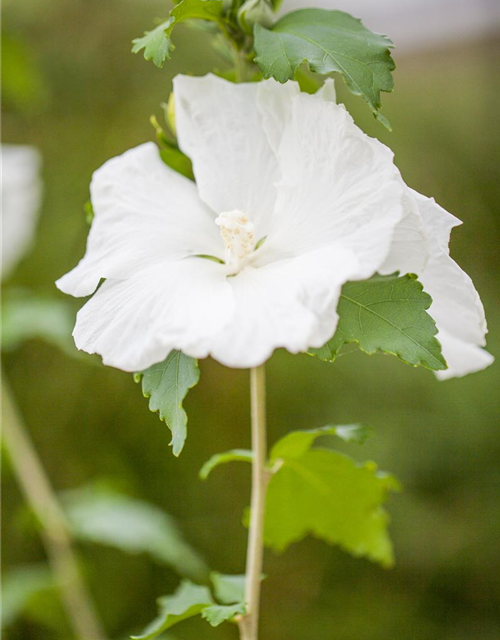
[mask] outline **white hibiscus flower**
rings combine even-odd
[[[2,278],[6,278],[29,248],[34,236],[41,199],[42,188],[40,177],[41,158],[37,150],[31,146],[1,144],[2,167]]]
[[[433,309],[452,376],[485,367],[491,358],[476,345],[483,345],[486,328],[482,306],[469,279],[448,256],[447,235],[457,220],[427,199],[411,191],[402,181],[389,148],[361,132],[343,106],[335,104],[332,81],[313,97],[302,93],[293,81],[282,86],[274,81],[236,85],[211,75],[201,78],[178,76],[174,82],[177,133],[181,149],[192,159],[196,184],[173,171],[162,162],[155,144],[147,143],[105,163],[94,175],[90,190],[95,213],[85,256],[76,268],[58,281],[60,290],[79,297],[94,293],[101,279],[105,281],[78,314],[74,335],[78,348],[102,355],[104,363],[129,371],[141,370],[164,359],[174,348],[196,358],[211,356],[229,367],[252,367],[263,363],[278,346],[295,353],[322,346],[334,333],[338,318],[336,310],[342,285],[349,280],[366,279],[375,273],[418,272],[430,294],[436,296]]]

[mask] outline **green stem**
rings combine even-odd
[[[224,38],[225,38],[231,48],[234,62],[234,69],[236,82],[240,83],[245,81],[246,77],[246,61],[243,53],[235,40],[230,33],[223,20],[220,20],[218,25]]]
[[[247,609],[246,615],[239,622],[241,640],[258,640],[258,633],[260,594],[263,559],[263,539],[265,500],[268,478],[266,467],[266,432],[265,373],[264,364],[259,367],[251,369],[250,374],[251,396],[251,415],[252,447],[253,451],[251,511],[247,553],[245,598]]]
[[[246,65],[246,61],[243,54],[239,49],[235,53],[235,63],[236,77],[238,82],[241,83],[246,81],[246,72],[247,70]]]
[[[62,599],[75,635],[80,640],[105,640],[105,635],[89,594],[83,581],[73,549],[66,519],[26,430],[5,376],[2,374],[2,438],[21,488],[27,500],[41,525],[41,534],[51,568],[58,582]]]

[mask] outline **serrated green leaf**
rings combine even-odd
[[[206,579],[208,569],[200,555],[184,540],[174,519],[154,505],[107,489],[92,487],[86,487],[66,492],[62,495],[63,506],[74,537],[80,540],[114,547],[130,554],[147,553],[158,562],[173,567],[180,575],[199,580]]]
[[[238,615],[244,615],[247,610],[244,603],[246,575],[226,575],[215,572],[211,572],[210,577],[216,598],[223,605],[213,605],[203,610],[202,615],[212,626],[217,626],[225,621],[234,619]]]
[[[159,599],[159,606],[160,610],[157,617],[145,630],[140,636],[131,636],[135,640],[152,640],[163,632],[178,623],[184,620],[199,614],[206,608],[214,604],[212,597],[207,587],[196,585],[188,581],[183,581],[175,593],[171,596],[166,596]]]
[[[232,620],[238,615],[243,615],[246,609],[243,600],[238,598],[243,594],[240,585],[242,576],[224,576],[215,572],[211,577],[222,605],[214,602],[207,587],[196,585],[188,581],[183,581],[175,593],[171,596],[166,596],[159,599],[159,615],[146,629],[142,635],[132,637],[138,640],[152,640],[165,631],[179,622],[199,614],[213,627],[218,626],[224,622]]]
[[[159,25],[151,31],[144,33],[144,36],[133,40],[132,52],[137,53],[144,49],[144,58],[147,60],[152,60],[157,67],[161,68],[170,55],[174,48],[170,38],[170,33],[173,26],[174,20],[171,18]]]
[[[343,344],[356,343],[362,351],[371,355],[379,351],[397,356],[406,363],[415,366],[423,366],[434,371],[442,370],[447,368],[441,349],[441,345],[436,338],[437,329],[434,321],[427,311],[431,304],[432,300],[415,276],[410,274],[400,277],[396,274],[387,276],[375,276],[365,281],[347,283],[343,288],[338,308],[339,321],[336,333],[323,348],[309,350],[312,354],[329,361],[335,360]]]
[[[385,36],[376,34],[365,28],[361,21],[344,12],[319,9],[302,9],[286,14],[270,30],[258,24],[254,28],[255,40],[254,47],[257,55],[255,59],[265,78],[273,77],[283,83],[293,78],[296,71],[304,61],[308,63],[310,69],[320,74],[335,72],[341,73],[349,88],[354,94],[363,96],[376,116],[381,105],[380,91],[389,92],[393,90],[392,72],[395,66],[389,50],[394,44]]]
[[[387,528],[389,517],[382,505],[390,491],[399,490],[399,484],[393,476],[379,472],[376,465],[370,462],[360,465],[347,456],[330,450],[315,448],[298,457],[284,461],[278,470],[271,476],[267,490],[264,533],[265,544],[281,552],[291,544],[311,534],[331,544],[336,544],[354,556],[364,556],[385,566],[393,565],[393,551]]]
[[[235,449],[213,455],[202,467],[199,473],[199,479],[206,480],[213,469],[218,466],[233,461],[241,461],[252,462],[253,458],[253,453],[251,450]]]
[[[299,458],[309,450],[316,439],[322,436],[337,436],[347,442],[354,442],[360,444],[365,441],[372,431],[367,425],[329,425],[316,429],[294,431],[287,434],[274,445],[270,453],[270,457],[269,462],[271,466],[278,460],[291,460]]]
[[[165,421],[172,433],[171,443],[174,455],[179,455],[184,445],[187,433],[187,414],[183,408],[182,403],[188,391],[198,383],[200,374],[197,361],[179,351],[172,351],[163,362],[153,365],[143,372],[136,374],[135,378],[138,382],[142,377],[142,389],[145,397],[150,398],[149,407],[151,411],[158,412],[161,420]]]
[[[151,31],[145,33],[143,37],[134,39],[133,42],[132,52],[137,53],[144,49],[144,58],[147,60],[152,60],[155,65],[161,68],[166,60],[170,57],[174,47],[171,41],[171,33],[176,25],[187,20],[196,19],[219,22],[221,18],[222,10],[222,0],[182,0],[171,10],[169,19],[164,22]]]
[[[244,602],[245,596],[245,586],[246,578],[245,574],[239,575],[231,575],[221,574],[217,572],[212,572],[210,575],[210,579],[212,583],[217,600],[226,605]]]
[[[219,626],[222,622],[233,620],[236,616],[245,614],[246,608],[244,604],[241,602],[230,605],[212,605],[203,609],[201,613],[202,617],[213,627]]]

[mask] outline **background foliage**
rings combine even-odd
[[[332,365],[308,356],[276,355],[268,365],[270,440],[275,441],[291,428],[308,428],[328,423],[370,422],[376,434],[361,447],[346,444],[339,447],[360,461],[371,457],[401,480],[406,490],[389,501],[397,564],[391,571],[351,557],[310,538],[277,555],[268,552],[263,594],[262,636],[268,640],[309,640],[314,637],[339,640],[386,640],[391,637],[420,640],[494,640],[500,633],[500,559],[497,548],[500,517],[499,365],[465,379],[439,383],[424,369],[413,370],[394,358],[364,355],[355,348]],[[4,4],[4,46],[30,62],[20,82],[14,65],[4,67],[4,139],[8,142],[35,144],[44,156],[45,197],[37,244],[6,286],[30,288],[39,295],[59,296],[52,283],[82,256],[88,228],[82,206],[87,199],[91,172],[109,157],[155,136],[148,116],[162,117],[160,103],[167,100],[173,75],[180,71],[204,74],[219,58],[206,52],[206,34],[181,26],[176,34],[176,57],[162,71],[130,54],[130,40],[151,26],[151,16],[165,16],[164,2],[125,0],[26,0]],[[98,366],[91,356],[76,359],[38,340],[9,350],[3,362],[35,443],[57,490],[62,491],[99,481],[168,511],[210,568],[226,573],[242,573],[246,535],[239,518],[249,500],[249,465],[224,465],[203,484],[198,479],[199,468],[214,452],[249,447],[247,372],[233,372],[213,362],[201,362],[201,382],[186,398],[190,435],[180,460],[171,455],[169,430],[148,410],[140,389],[128,374]],[[391,145],[408,184],[436,199],[466,223],[453,234],[453,255],[472,276],[484,300],[490,327],[489,349],[500,358],[498,282],[500,176],[498,170],[500,135],[495,99],[500,91],[498,42],[489,41],[397,57],[396,93],[384,96],[384,111],[395,132],[390,134],[374,120],[365,106],[337,82],[339,92],[363,128]],[[177,572],[146,554],[129,555],[105,545],[80,543],[83,568],[111,637],[120,638],[141,630],[156,614],[155,597],[176,590]],[[35,524],[29,516],[8,467],[3,465],[3,539],[4,571],[44,560]],[[31,601],[28,614],[7,629],[6,639],[70,638],[53,586],[39,565],[29,579],[48,586]],[[175,631],[177,639],[234,638],[237,631],[229,626],[214,630],[195,618]]]

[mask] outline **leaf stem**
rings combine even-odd
[[[251,511],[247,553],[245,597],[247,612],[241,619],[239,623],[241,640],[258,640],[258,633],[260,594],[263,559],[263,539],[265,500],[268,478],[268,474],[265,467],[267,454],[266,449],[266,408],[265,367],[261,366],[250,370],[252,447],[253,453]]]
[[[235,64],[236,76],[237,82],[241,83],[247,81],[246,74],[247,69],[246,66],[246,61],[243,53],[238,49],[235,53]]]
[[[27,432],[9,386],[3,373],[2,378],[2,437],[13,468],[25,497],[41,525],[41,534],[51,568],[57,579],[61,592],[61,596],[76,637],[80,640],[105,640],[105,635],[89,594],[83,582],[73,549],[66,519]]]

